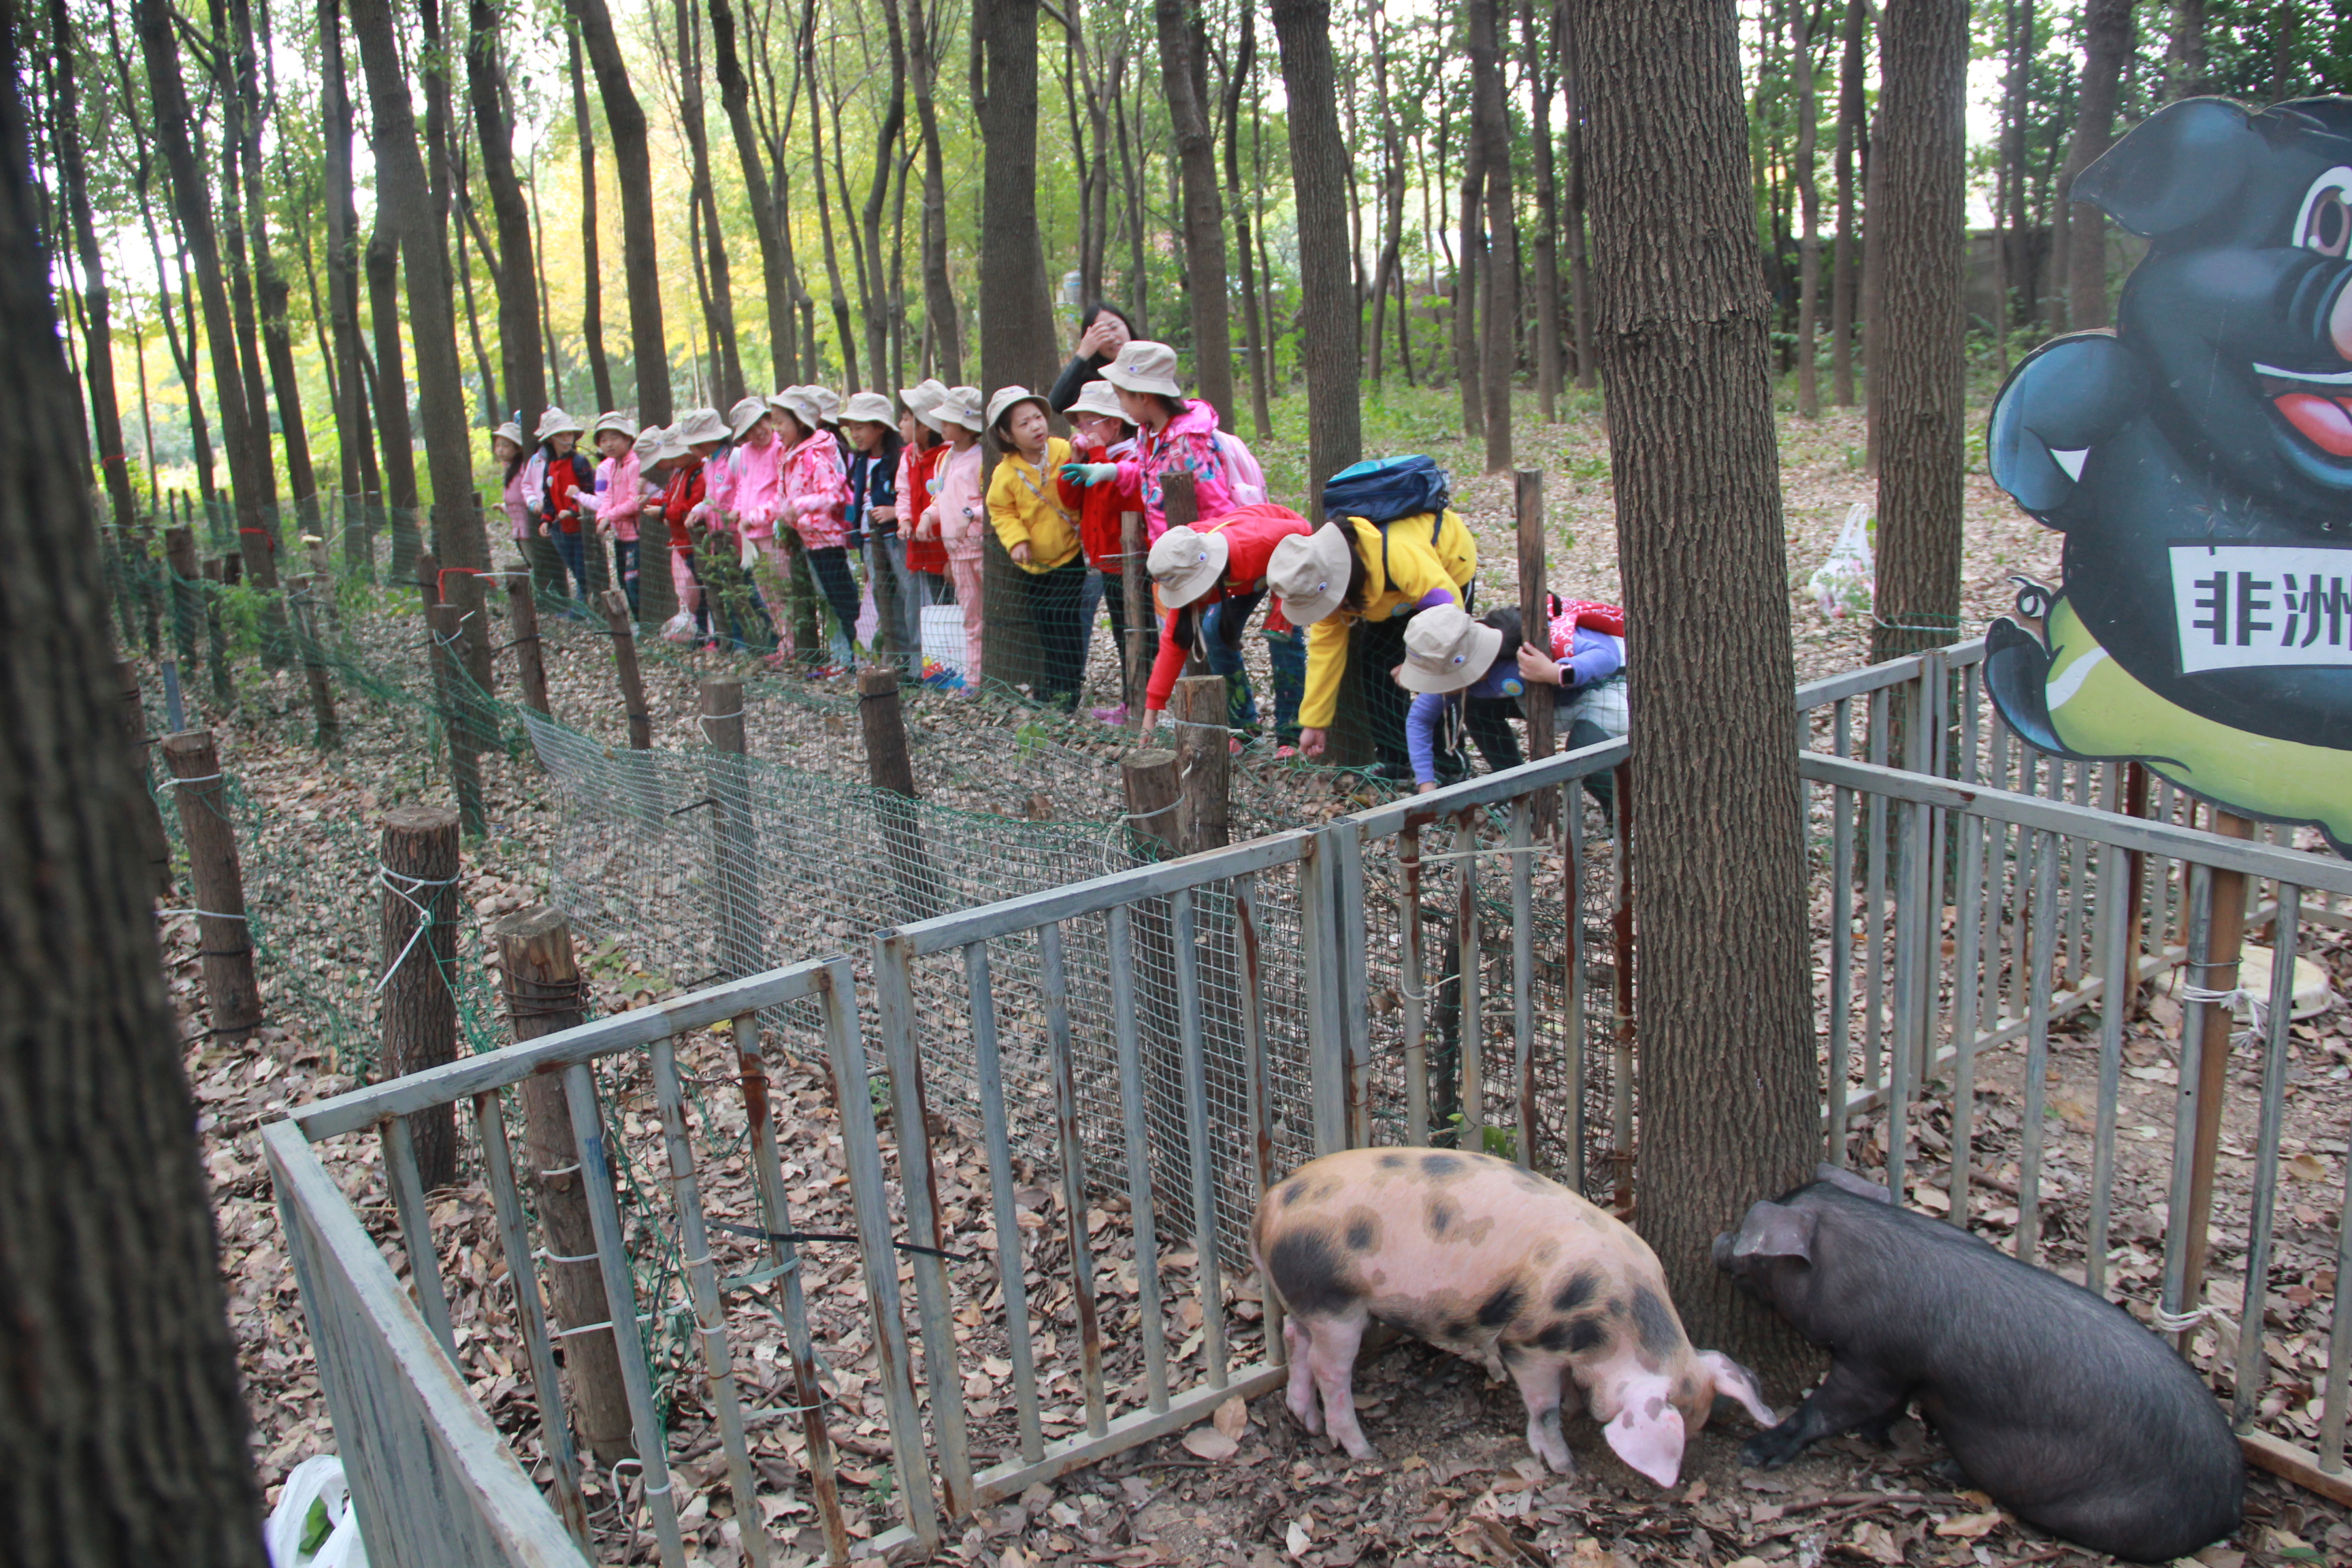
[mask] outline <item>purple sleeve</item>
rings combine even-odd
[[[1618,641],[1608,635],[1580,626],[1575,632],[1575,650],[1566,665],[1573,679],[1563,682],[1564,686],[1582,686],[1612,678],[1622,668],[1623,656]]]
[[[1434,736],[1447,699],[1439,693],[1423,693],[1415,696],[1409,709],[1406,726],[1409,754],[1416,783],[1436,783]]]
[[[1458,596],[1451,588],[1438,588],[1431,591],[1415,603],[1413,608],[1415,612],[1431,608],[1443,604],[1459,604]]]

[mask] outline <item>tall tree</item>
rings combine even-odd
[[[1484,281],[1486,160],[1486,146],[1475,123],[1465,127],[1463,143],[1463,172],[1458,191],[1460,250],[1454,271],[1452,338],[1465,435],[1483,440],[1486,434],[1485,388],[1477,322]],[[1440,115],[1441,166],[1446,132],[1463,118]]]
[[[82,307],[95,452],[115,524],[127,531],[135,523],[136,501],[128,472],[114,374],[110,299],[104,262],[93,215],[83,150],[76,63],[80,47],[67,0],[49,0],[50,60],[58,177],[68,211],[82,284]]]
[[[636,416],[642,424],[668,425],[674,417],[673,399],[661,301],[651,167],[646,116],[632,86],[604,0],[565,0],[596,79],[615,158],[622,206],[625,272],[636,385]]]
[[[1964,296],[1965,106],[1969,48],[1967,0],[1892,0],[1885,11],[1881,129],[1873,179],[1873,244],[1881,251],[1876,320],[1871,330],[1874,416],[1882,433],[1878,483],[1877,571],[1871,657],[1885,659],[1958,640],[1963,541],[1965,314]]]
[[[927,328],[934,344],[938,376],[950,385],[960,384],[963,358],[957,304],[949,270],[944,163],[935,92],[939,64],[934,37],[936,9],[922,0],[906,0],[909,64],[923,163],[921,214],[921,258]]]
[[[7,1322],[11,1366],[0,1433],[0,1506],[12,1561],[61,1563],[173,1563],[196,1568],[262,1568],[261,1512],[189,1090],[163,987],[141,838],[127,829],[143,792],[110,726],[91,721],[119,704],[86,476],[57,459],[79,443],[79,415],[62,356],[13,69],[0,97],[0,372],[11,416],[0,424],[0,549],[14,564],[0,579],[0,615],[12,630],[4,674],[8,740],[0,770],[0,863],[11,868],[0,918],[0,1320]]]
[[[1790,0],[1792,68],[1798,92],[1794,174],[1801,217],[1797,355],[1799,416],[1808,419],[1817,418],[1820,411],[1817,362],[1817,331],[1820,273],[1819,196],[1817,185],[1818,100],[1814,41],[1817,29],[1810,0]]]
[[[1271,364],[1269,356],[1270,318],[1262,332],[1255,268],[1251,236],[1251,205],[1244,188],[1240,152],[1239,112],[1256,59],[1255,0],[1243,0],[1236,26],[1236,46],[1220,100],[1226,166],[1226,198],[1232,209],[1242,275],[1245,344],[1250,363],[1252,417],[1256,440],[1271,441],[1273,432],[1268,404]]]
[[[1319,521],[1321,479],[1360,461],[1362,441],[1356,298],[1350,284],[1343,206],[1352,200],[1353,163],[1339,126],[1336,73],[1330,42],[1330,0],[1271,0],[1269,11],[1281,58],[1298,229],[1301,348],[1308,403],[1309,468],[1308,507]]]
[[[1545,421],[1555,419],[1562,378],[1560,322],[1559,317],[1560,289],[1557,242],[1559,214],[1555,151],[1550,111],[1552,51],[1546,46],[1543,34],[1559,30],[1559,0],[1549,0],[1540,10],[1545,22],[1540,28],[1536,0],[1521,0],[1523,61],[1530,99],[1529,122],[1535,180],[1536,226],[1533,242],[1536,300],[1537,369],[1539,405]]]
[[[578,193],[582,226],[583,331],[598,410],[612,410],[615,402],[610,363],[604,333],[602,279],[597,208],[596,143],[588,95],[580,33],[576,21],[567,37],[567,58],[582,173]]]
[[[2207,70],[2207,0],[2171,0],[2170,19],[2163,82],[2163,98],[2168,101],[2202,92]]]
[[[1037,0],[973,0],[970,89],[984,143],[979,267],[982,381],[988,389],[1015,384],[1034,387],[1047,386],[1055,368],[1056,342],[1036,212]]]
[[[535,421],[550,401],[537,307],[537,265],[530,208],[513,161],[511,126],[505,92],[507,75],[499,47],[503,26],[497,0],[469,0],[467,58],[468,97],[497,233],[497,292],[501,364],[508,405],[524,422]]]
[[[255,427],[259,412],[249,403],[207,193],[208,185],[193,141],[191,110],[182,76],[173,11],[168,0],[134,0],[136,26],[145,65],[156,138],[163,154],[179,228],[203,306],[205,339],[214,368],[215,399],[228,458],[244,564],[248,580],[265,588],[277,587],[275,485],[266,438]]]
[[[1152,0],[1162,78],[1181,187],[1182,234],[1197,393],[1215,409],[1222,428],[1235,428],[1231,357],[1227,256],[1212,132],[1206,111],[1204,47],[1197,0]]]
[[[1621,564],[1631,638],[1633,721],[1644,747],[1628,782],[1643,1049],[1640,1229],[1657,1253],[1682,1318],[1697,1342],[1722,1347],[1786,1387],[1803,1365],[1793,1337],[1731,1289],[1711,1261],[1710,1246],[1758,1194],[1783,1191],[1808,1176],[1820,1144],[1818,1081],[1810,997],[1803,808],[1790,735],[1796,721],[1766,298],[1747,163],[1748,138],[1734,0],[1570,0],[1577,54],[1585,87],[1599,343],[1609,403]],[[1748,956],[1735,974],[1718,961],[1733,950]]]
[[[1583,83],[1572,30],[1563,13],[1557,28],[1562,60],[1562,78],[1569,166],[1569,188],[1565,217],[1570,256],[1570,295],[1578,386],[1588,391],[1599,385],[1597,359],[1592,342],[1593,321],[1588,232],[1587,163],[1584,151]]]
[[[1855,336],[1863,237],[1855,171],[1866,135],[1865,91],[1866,37],[1872,0],[1849,0],[1842,35],[1838,117],[1833,158],[1837,214],[1837,231],[1832,277],[1832,402],[1842,408],[1856,405]]]
[[[1484,220],[1487,231],[1480,359],[1487,472],[1509,469],[1513,460],[1511,394],[1517,367],[1519,313],[1519,276],[1511,140],[1502,68],[1503,22],[1500,0],[1466,0],[1469,51],[1473,76],[1472,133],[1481,146],[1486,188]]]
[[[884,0],[889,83],[879,117],[869,184],[861,216],[864,231],[864,263],[868,279],[863,291],[867,369],[875,386],[887,392],[890,385],[888,331],[890,319],[898,313],[884,263],[882,227],[896,147],[905,129],[908,62],[898,0]]]
[[[409,535],[423,500],[415,467],[414,429],[410,419],[399,299],[400,240],[387,225],[379,203],[378,220],[364,252],[364,269],[368,289],[371,333],[374,342],[373,399],[382,453],[385,504],[393,510],[396,555],[413,547]],[[409,562],[394,559],[394,581],[405,581]]]
[[[692,178],[690,199],[701,223],[709,298],[705,318],[711,336],[718,389],[713,399],[724,407],[744,396],[745,385],[738,343],[730,263],[716,204],[705,121],[699,20],[690,0],[677,0],[675,9],[679,87],[678,115],[688,143]]]
[[[325,182],[327,292],[331,338],[342,373],[336,384],[335,417],[346,494],[366,490],[359,474],[361,455],[368,449],[359,301],[360,268],[352,156],[352,118],[347,83],[339,0],[318,0],[316,13],[320,82],[320,117]]]
[[[235,0],[230,9],[236,29],[238,93],[247,101],[238,163],[245,175],[246,216],[261,343],[279,417],[279,431],[286,453],[289,491],[307,529],[316,527],[316,483],[293,349],[289,284],[278,263],[270,239],[261,132],[267,118],[275,109],[274,65],[257,79],[256,58],[266,63],[273,58],[266,3],[257,8],[251,0]]]
[[[2062,194],[2070,194],[2076,178],[2111,144],[2123,66],[2132,42],[2134,0],[2085,0],[2083,15],[2084,62],[2062,182]],[[2064,291],[2067,330],[2077,331],[2107,325],[2105,217],[2093,204],[2063,201],[2057,205],[2053,243],[2063,272],[2059,281]]]
[[[839,261],[825,180],[822,97],[816,55],[817,0],[805,0],[798,42],[803,73],[810,86],[810,155],[820,221],[820,234],[830,291],[830,304],[848,392],[857,390],[857,353]],[[815,344],[809,344],[814,364]]]
[[[715,68],[722,107],[736,146],[761,257],[770,336],[772,384],[781,386],[790,380],[798,353],[793,310],[795,289],[788,250],[751,110],[749,83],[739,55],[735,18],[729,0],[709,0]]]

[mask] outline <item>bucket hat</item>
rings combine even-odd
[[[1177,353],[1171,347],[1156,342],[1130,340],[1100,373],[1101,378],[1120,388],[1133,392],[1182,397],[1181,385],[1176,381]]]
[[[551,405],[543,414],[539,423],[534,439],[542,443],[558,435],[567,433],[576,435],[583,433],[583,427],[565,411],[559,406]]]
[[[683,447],[724,441],[730,437],[729,424],[714,409],[698,408],[688,411],[672,429],[673,437]]]
[[[935,428],[950,423],[961,426],[977,435],[984,432],[986,426],[980,391],[975,387],[967,385],[951,388],[934,412]]]
[[[1504,633],[1474,618],[1457,604],[1438,605],[1411,618],[1404,634],[1405,657],[1395,677],[1403,689],[1419,693],[1451,693],[1470,686],[1486,674],[1500,650]]]
[[[766,399],[770,407],[791,414],[808,434],[816,432],[822,426],[817,405],[808,387],[795,386],[784,389]]]
[[[1086,383],[1067,412],[1073,419],[1088,414],[1127,421],[1128,416],[1118,401],[1116,387],[1097,377]]]
[[[828,387],[812,384],[799,389],[810,401],[820,424],[830,426],[837,424],[844,405],[841,395]]]
[[[1268,584],[1277,597],[1283,613],[1295,626],[1306,626],[1326,618],[1338,609],[1346,594],[1350,574],[1352,550],[1340,524],[1327,523],[1307,536],[1288,535],[1278,542],[1268,563]]]
[[[1212,588],[1227,567],[1230,548],[1221,532],[1202,532],[1184,524],[1169,528],[1150,547],[1147,565],[1163,604],[1170,609],[1181,608],[1199,599]]]
[[[1050,416],[1051,410],[1045,397],[1018,384],[998,389],[991,397],[986,411],[987,426],[993,430],[1010,410],[1023,402],[1034,402]]]
[[[608,431],[620,433],[634,442],[639,435],[639,428],[636,423],[623,413],[616,411],[608,411],[599,416],[594,426],[594,434],[599,437]]]
[[[502,437],[513,442],[519,447],[530,446],[530,441],[525,435],[518,422],[510,420],[499,426],[493,433],[494,438]]]
[[[888,398],[878,393],[863,391],[848,398],[840,409],[840,420],[844,422],[856,421],[889,425],[895,423],[896,416]]]
[[[770,400],[754,395],[741,399],[730,408],[727,418],[731,439],[741,441],[758,420],[770,412]]]

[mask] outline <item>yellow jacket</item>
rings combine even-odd
[[[1005,455],[997,465],[988,489],[987,508],[997,536],[1008,552],[1023,542],[1031,546],[1031,559],[1022,568],[1032,574],[1043,574],[1065,565],[1079,553],[1078,515],[1063,509],[1055,479],[1061,466],[1074,460],[1069,442],[1060,437],[1049,437],[1042,467],[1034,466],[1017,452]]]
[[[1347,664],[1349,632],[1358,619],[1378,621],[1411,614],[1429,594],[1441,591],[1461,604],[1476,569],[1476,544],[1457,513],[1448,509],[1434,519],[1428,513],[1414,514],[1380,526],[1356,517],[1345,521],[1356,530],[1357,546],[1366,563],[1365,602],[1361,613],[1342,608],[1308,627],[1306,687],[1298,721],[1304,728],[1328,729],[1335,717],[1338,693]]]

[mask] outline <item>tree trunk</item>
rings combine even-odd
[[[1850,0],[1842,39],[1838,119],[1833,159],[1837,211],[1837,232],[1832,278],[1832,400],[1840,408],[1856,405],[1854,337],[1863,237],[1856,198],[1856,162],[1865,132],[1864,103],[1866,60],[1865,40],[1871,0]]]
[[[1735,6],[1727,0],[1572,0],[1570,10],[1587,103],[1599,331],[1609,402],[1627,620],[1672,634],[1633,637],[1631,679],[1643,761],[1631,771],[1642,1046],[1639,1219],[1694,1341],[1725,1349],[1791,1392],[1809,1364],[1794,1334],[1732,1288],[1709,1258],[1713,1237],[1736,1226],[1749,1202],[1807,1179],[1820,1145],[1818,1078],[1811,1016],[1802,803],[1792,746],[1794,670],[1786,631],[1787,581],[1765,298],[1747,163]],[[1720,959],[1734,950],[1748,956],[1735,973]]]
[[[810,91],[810,151],[820,224],[821,238],[830,292],[830,304],[847,390],[856,391],[857,353],[848,304],[843,283],[825,182],[821,93],[816,55],[817,0],[806,0],[798,45]],[[810,346],[813,363],[816,347],[813,341]]]
[[[1878,482],[1877,567],[1871,657],[1879,661],[1958,640],[1963,533],[1966,317],[1963,287],[1966,77],[1969,58],[1968,0],[1898,0],[1886,10],[1883,36],[1882,129],[1874,175],[1874,236],[1881,268],[1871,367],[1875,417],[1883,432]]]
[[[458,812],[450,807],[416,805],[395,808],[383,815],[380,844],[380,1069],[387,1079],[446,1064],[456,1058],[459,1021],[449,971],[457,963],[457,917],[461,873]],[[422,1184],[428,1191],[450,1185],[456,1177],[457,1136],[454,1108],[444,1103],[406,1116]],[[365,48],[369,0],[353,0],[353,26]]]
[[[1272,0],[1269,10],[1281,58],[1298,227],[1301,298],[1301,347],[1308,404],[1309,475],[1307,500],[1309,516],[1321,521],[1320,480],[1360,460],[1362,441],[1355,300],[1349,284],[1343,205],[1351,199],[1353,161],[1340,135],[1337,108],[1337,80],[1330,44],[1330,0]]]
[[[1481,362],[1487,472],[1507,470],[1513,463],[1511,395],[1517,364],[1519,284],[1511,140],[1503,78],[1501,0],[1466,0],[1473,79],[1473,134],[1480,143],[1486,177],[1485,222],[1487,232]]]
[[[668,425],[675,416],[662,308],[646,121],[623,60],[605,0],[565,0],[596,78],[614,148],[622,207],[625,268],[636,392],[636,416],[641,424]]]
[[[738,53],[735,19],[729,0],[709,0],[716,75],[721,101],[737,148],[761,262],[763,288],[769,321],[772,383],[779,387],[789,381],[798,353],[792,311],[793,285],[766,167],[750,108],[749,87]]]
[[[326,264],[331,341],[342,374],[336,385],[335,417],[346,491],[363,491],[359,458],[369,444],[360,326],[358,246],[352,160],[352,120],[346,79],[339,0],[318,0],[317,19],[328,240]]]
[[[1534,0],[1521,0],[1523,55],[1530,96],[1530,133],[1533,142],[1537,226],[1533,243],[1537,300],[1537,368],[1539,405],[1545,421],[1556,420],[1562,377],[1558,248],[1559,208],[1554,144],[1549,121],[1551,82],[1548,67],[1552,53],[1543,46]],[[1545,14],[1552,31],[1559,30],[1559,0],[1550,0]]]
[[[2083,19],[2084,65],[2061,185],[2062,194],[2070,192],[2076,179],[2111,144],[2123,61],[2132,44],[2134,0],[2086,0]],[[2063,267],[2067,331],[2078,331],[2108,325],[2105,215],[2090,203],[2063,202],[2057,207],[2053,249]]]
[[[94,452],[115,525],[127,531],[135,525],[137,505],[128,472],[114,374],[109,290],[92,211],[83,153],[75,66],[79,47],[67,0],[49,0],[58,178],[68,205],[81,274]]]
[[[1465,126],[1463,174],[1459,192],[1458,227],[1460,248],[1455,265],[1452,340],[1465,435],[1482,440],[1486,433],[1484,385],[1476,314],[1483,275],[1486,166],[1486,143],[1475,123]]]
[[[1163,82],[1181,186],[1182,237],[1189,290],[1196,394],[1214,408],[1222,428],[1234,429],[1230,336],[1227,258],[1214,160],[1214,145],[1203,100],[1198,0],[1152,0]]]
[[[1570,173],[1566,219],[1570,267],[1570,289],[1578,387],[1590,391],[1599,385],[1597,359],[1592,340],[1593,321],[1587,225],[1587,163],[1584,152],[1584,92],[1580,59],[1564,6],[1558,26],[1562,61],[1563,103],[1568,139]]]
[[[2207,70],[2207,0],[2172,0],[2163,90],[2165,102],[2202,92]]]
[[[889,393],[888,323],[895,313],[883,255],[882,226],[895,147],[904,132],[907,75],[906,51],[897,0],[885,0],[884,7],[890,68],[890,84],[877,133],[872,174],[862,214],[867,284],[864,291],[866,365],[876,389]]]
[[[1805,419],[1818,419],[1820,409],[1816,347],[1820,273],[1819,202],[1816,177],[1818,116],[1812,30],[1808,8],[1812,0],[1790,0],[1790,14],[1791,48],[1798,96],[1795,172],[1801,220],[1797,354],[1799,415]]]
[[[1128,302],[1136,335],[1150,339],[1149,274],[1146,265],[1143,199],[1144,179],[1148,174],[1148,149],[1141,147],[1140,114],[1131,128],[1121,81],[1123,59],[1113,67],[1112,77],[1113,110],[1118,142],[1129,253]]]
[[[408,409],[398,298],[399,238],[386,226],[380,205],[377,224],[366,248],[364,258],[374,351],[374,404],[385,484],[385,505],[406,515],[394,520],[394,537],[399,539],[404,528],[412,542],[421,501]],[[395,558],[392,578],[404,579],[414,562]]]
[[[582,217],[583,330],[598,410],[609,410],[614,406],[614,386],[604,331],[602,284],[597,212],[598,202],[594,129],[586,90],[581,36],[576,26],[568,32],[568,62],[581,163],[579,202]]]
[[[926,319],[935,347],[939,378],[950,385],[960,384],[963,360],[958,310],[947,263],[947,226],[944,165],[934,90],[939,65],[932,39],[934,18],[921,0],[906,0],[913,91],[922,150],[921,263],[924,283]]]
[[[192,116],[182,77],[173,10],[165,0],[135,0],[135,14],[159,143],[163,153],[182,237],[201,300],[215,381],[215,402],[228,455],[239,532],[239,547],[248,576],[259,588],[277,588],[275,484],[266,436],[254,426],[260,414],[248,401],[206,192],[208,188],[191,135]]]
[[[152,1563],[262,1568],[260,1500],[182,1048],[165,995],[141,839],[125,829],[144,794],[112,726],[90,721],[118,703],[88,479],[55,458],[77,444],[79,418],[61,353],[11,71],[0,173],[0,371],[12,389],[10,438],[0,457],[0,551],[15,564],[0,582],[0,616],[13,630],[4,675],[9,740],[0,775],[0,863],[20,868],[0,912],[0,1211],[8,1216],[7,1266],[0,1268],[0,1305],[16,1368],[0,1429],[0,1503],[13,1557],[30,1563]]]
[[[498,313],[504,385],[509,405],[530,429],[550,402],[537,305],[538,271],[530,213],[512,157],[512,132],[501,90],[506,70],[497,47],[502,28],[501,12],[493,0],[468,0],[470,28],[467,55],[469,98],[498,237]]]
[[[973,10],[972,96],[984,145],[980,269],[981,374],[986,389],[1015,384],[1045,388],[1056,371],[1057,348],[1036,216],[1037,0],[975,0]]]
[[[247,243],[242,155],[247,141],[246,129],[257,112],[247,68],[251,50],[228,34],[229,23],[221,0],[208,0],[209,57],[215,100],[221,110],[220,176],[216,188],[218,232],[226,251],[226,271],[238,365],[259,463],[271,476],[271,490],[265,500],[274,508],[276,497],[274,459],[269,440],[268,404],[253,293],[253,270]],[[202,169],[212,167],[205,145],[206,118],[200,115],[194,131],[197,163]]]
[[[1241,269],[1246,354],[1249,361],[1253,427],[1257,442],[1269,442],[1273,437],[1268,398],[1270,315],[1262,332],[1255,263],[1253,256],[1249,201],[1244,191],[1239,146],[1239,108],[1255,63],[1255,0],[1242,0],[1234,59],[1221,103],[1226,165],[1226,195],[1232,208]]]

